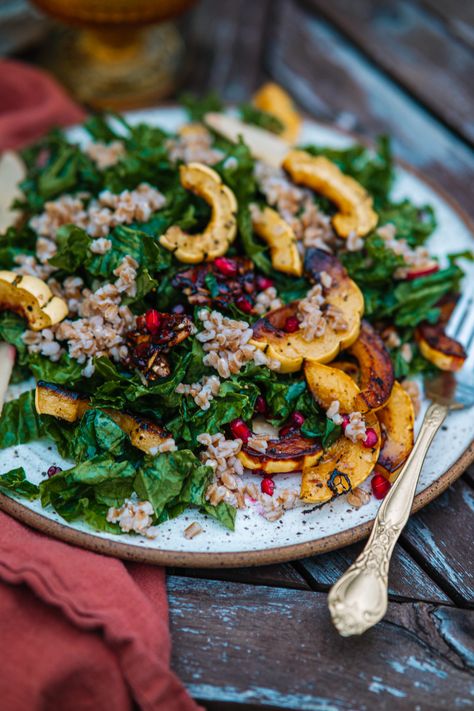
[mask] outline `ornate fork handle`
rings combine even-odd
[[[391,556],[397,540],[410,514],[420,472],[429,447],[434,436],[446,417],[449,408],[443,405],[432,403],[427,410],[420,432],[413,449],[398,478],[380,507],[369,539],[362,553],[330,590],[328,601],[331,616],[338,631],[343,637],[362,633],[382,619],[386,612],[388,601],[388,572]]]

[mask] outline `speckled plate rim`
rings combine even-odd
[[[367,537],[372,527],[374,519],[363,523],[341,532],[303,543],[241,552],[209,552],[205,553],[152,549],[99,537],[91,533],[84,532],[45,517],[5,494],[0,493],[0,509],[26,525],[62,541],[94,552],[125,560],[159,565],[190,568],[195,567],[220,568],[244,567],[282,563],[332,551],[350,545]],[[412,513],[416,512],[441,495],[451,484],[455,482],[474,461],[474,438],[466,449],[448,470],[415,496]],[[474,238],[474,223],[460,205],[442,188],[433,180],[403,160],[397,158],[396,163],[427,185],[456,213]],[[369,146],[373,145],[368,139],[325,122],[315,120],[305,116],[306,120],[349,137],[360,143]]]

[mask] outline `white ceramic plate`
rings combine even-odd
[[[137,536],[108,534],[94,531],[80,522],[67,524],[52,510],[42,508],[38,502],[27,503],[6,495],[0,495],[0,507],[29,524],[50,534],[79,545],[123,558],[173,565],[198,566],[233,566],[279,562],[340,547],[366,536],[380,503],[372,497],[370,503],[358,510],[351,508],[342,497],[317,510],[309,506],[288,511],[282,519],[274,523],[267,522],[254,507],[238,513],[235,533],[228,532],[215,522],[193,510],[189,510],[174,520],[160,525],[160,535],[153,541]],[[462,411],[451,414],[444,429],[438,433],[425,461],[418,486],[415,508],[419,508],[434,498],[459,476],[474,457],[472,443],[472,413]],[[398,167],[393,196],[396,200],[408,196],[417,204],[431,203],[435,208],[439,226],[430,241],[430,249],[443,260],[447,252],[459,251],[472,248],[473,233],[459,209],[446,197],[407,167]],[[0,451],[0,474],[16,466],[24,466],[29,480],[39,483],[48,467],[53,463],[67,469],[72,464],[61,459],[54,447],[45,441]],[[344,147],[351,143],[354,139],[330,127],[306,120],[301,142]],[[144,121],[174,131],[185,119],[184,113],[175,107],[133,113],[129,118],[133,122]],[[198,521],[205,530],[191,541],[182,534],[191,521]],[[288,486],[289,481],[297,482],[297,475],[277,475],[277,486]],[[72,129],[70,135],[73,140],[82,141],[85,136],[81,129]],[[469,279],[474,275],[473,266],[467,265]],[[19,393],[12,388],[9,396],[15,396]]]

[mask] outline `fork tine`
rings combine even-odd
[[[463,372],[467,374],[468,373],[473,373],[474,369],[474,338],[471,338],[470,344],[466,348],[468,355],[463,367]]]
[[[457,338],[459,341],[459,334],[466,318],[470,312],[474,311],[474,293],[471,289],[463,293],[454,310],[446,330],[447,335],[453,338]]]
[[[474,334],[474,305],[471,301],[471,305],[468,308],[465,316],[456,334],[457,340],[461,342],[467,350]]]

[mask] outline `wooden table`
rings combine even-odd
[[[290,564],[234,570],[171,570],[168,578],[174,646],[173,666],[193,694],[207,709],[287,709],[329,711],[375,709],[465,709],[474,707],[474,554],[472,544],[474,497],[472,472],[464,475],[444,495],[413,517],[402,536],[391,571],[390,603],[387,618],[362,638],[341,639],[330,624],[326,601],[327,590],[355,557],[360,545]],[[263,81],[271,78],[286,87],[306,112],[372,138],[383,132],[393,135],[395,151],[441,185],[473,216],[474,142],[474,4],[466,0],[425,0],[418,2],[379,0],[208,0],[201,3],[186,24],[189,67],[185,88],[201,93],[213,88],[230,101],[244,101]]]

